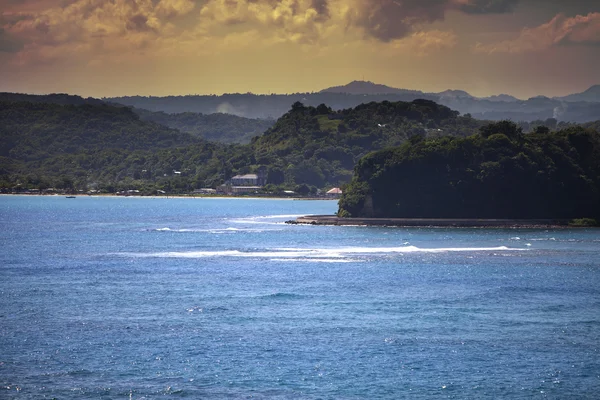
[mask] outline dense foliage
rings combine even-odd
[[[185,132],[209,141],[232,144],[232,143],[245,144],[249,143],[252,138],[261,135],[274,124],[275,120],[255,119],[245,118],[229,114],[218,113],[205,115],[206,114],[188,112],[175,114],[169,114],[162,112],[153,112],[141,109],[133,109],[140,116],[142,120],[155,122],[159,124]]]
[[[56,99],[70,104],[65,105],[36,102],[0,102],[0,188],[52,188],[72,190],[98,190],[110,192],[135,189],[149,194],[160,190],[170,193],[184,193],[203,187],[216,187],[234,175],[250,173],[264,166],[268,173],[267,191],[290,189],[308,193],[350,182],[355,163],[370,152],[410,143],[401,148],[371,155],[359,163],[360,179],[355,179],[342,202],[344,212],[356,215],[365,214],[364,201],[370,193],[377,210],[391,210],[395,213],[425,214],[427,202],[416,201],[415,209],[397,207],[375,194],[388,187],[401,188],[410,183],[409,176],[425,176],[422,193],[442,193],[446,206],[435,205],[436,212],[454,211],[465,216],[470,210],[483,209],[487,215],[504,203],[510,190],[542,192],[539,196],[564,196],[569,192],[586,194],[586,182],[597,182],[597,165],[588,160],[598,160],[595,137],[580,127],[570,127],[557,133],[550,130],[566,126],[552,120],[540,121],[529,127],[530,134],[524,134],[511,123],[489,125],[430,101],[367,103],[354,108],[336,111],[324,105],[313,107],[297,103],[263,135],[254,137],[249,145],[215,143],[144,119],[127,107],[97,104],[61,95]],[[229,116],[169,115],[140,112],[159,118],[172,119],[169,123],[191,126],[198,122],[198,131],[219,129],[220,122],[202,124],[197,121],[221,121],[234,130],[237,122]],[[398,186],[388,154],[394,155],[400,172],[417,171],[406,175]],[[494,193],[493,198],[477,208],[478,190]],[[367,175],[369,162],[377,166],[377,179]],[[565,185],[562,192],[550,188],[557,178]],[[593,155],[583,159],[586,149]],[[246,121],[240,121],[240,133]],[[572,177],[584,176],[581,181]]]
[[[249,147],[218,145],[155,123],[143,121],[129,108],[100,105],[63,106],[56,104],[28,103],[0,103],[0,187],[13,187],[19,185],[30,188],[95,189],[111,191],[136,188],[152,190],[189,191],[195,186],[219,184],[237,169],[252,164]]]
[[[474,133],[482,123],[469,117],[460,117],[457,112],[429,101],[420,100],[410,103],[372,103],[337,112],[324,105],[308,107],[298,103],[262,136],[255,137],[250,145],[227,145],[211,142],[144,120],[128,108],[103,104],[74,106],[23,102],[0,103],[0,180],[3,187],[44,187],[112,190],[135,189],[184,192],[203,187],[215,187],[236,174],[250,173],[261,167],[267,167],[269,190],[276,186],[313,192],[318,188],[332,187],[350,181],[355,161],[370,151],[398,144],[413,136],[435,137],[450,134]],[[185,115],[178,115],[173,120],[185,119]]]
[[[363,104],[355,108],[336,112],[324,105],[316,107],[305,106],[298,102],[262,136],[254,139],[252,145],[256,159],[259,164],[268,165],[274,178],[278,176],[280,182],[291,181],[297,184],[307,184],[319,187],[334,186],[350,180],[355,162],[370,151],[400,144],[412,136],[441,136],[449,134],[463,134],[474,133],[482,123],[469,117],[462,117],[448,108],[426,100],[417,100],[413,102],[388,102]]]
[[[600,133],[578,126],[555,132],[542,128],[526,135],[512,122],[504,121],[482,127],[479,134],[466,137],[448,137],[429,139],[416,137],[401,146],[372,153],[360,160],[356,167],[353,181],[346,188],[340,202],[339,214],[343,216],[482,218],[600,218]]]

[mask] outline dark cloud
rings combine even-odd
[[[522,1],[518,0],[473,0],[468,4],[462,5],[459,9],[465,13],[474,14],[490,14],[507,13],[512,12],[517,5]]]
[[[354,14],[351,23],[363,27],[368,35],[382,41],[389,41],[406,36],[412,32],[415,25],[434,22],[443,19],[448,11],[455,10],[470,14],[495,14],[511,12],[521,0],[471,0],[466,4],[456,0],[364,0]]]
[[[18,39],[7,33],[4,29],[0,28],[0,53],[16,53],[20,51],[24,47],[24,43]]]
[[[328,0],[312,0],[312,8],[314,8],[320,16],[327,17],[329,16],[329,9]]]
[[[126,25],[127,30],[132,31],[136,31],[141,32],[151,30],[151,28],[147,25],[148,17],[142,14],[137,14],[128,18]]]
[[[362,3],[363,7],[357,10],[355,17],[354,23],[364,28],[367,34],[382,41],[388,41],[406,36],[412,31],[412,26],[417,23],[428,23],[443,19],[448,7],[450,1],[446,0],[367,0]]]

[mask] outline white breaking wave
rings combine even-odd
[[[228,250],[222,251],[190,251],[146,253],[120,253],[120,255],[138,257],[175,258],[192,258],[225,257],[259,258],[280,259],[290,260],[311,259],[336,260],[345,259],[350,255],[379,255],[413,253],[435,253],[458,252],[481,252],[524,251],[527,249],[509,248],[505,246],[493,247],[451,248],[419,248],[415,246],[406,246],[402,247],[359,247],[310,249],[292,248],[282,248],[253,251]]]
[[[190,233],[211,233],[215,234],[245,232],[255,233],[268,232],[279,231],[282,229],[268,229],[246,228],[236,228],[232,227],[226,228],[200,229],[187,228],[179,229],[173,229],[165,227],[165,228],[152,229],[154,230],[152,231],[161,232]]]
[[[303,214],[286,214],[282,215],[276,215],[260,216],[248,218],[251,219],[270,219],[289,218],[296,218],[304,216]]]
[[[311,258],[273,258],[269,261],[274,261],[297,262],[308,262],[331,263],[347,263],[360,262],[364,262],[364,260],[352,259],[343,259]]]
[[[245,217],[231,219],[230,221],[234,223],[257,224],[264,224],[271,225],[278,224],[281,222],[271,222],[276,219],[286,220],[295,219],[299,217],[304,216],[303,214],[285,214],[283,215],[274,215],[258,216],[243,218]]]

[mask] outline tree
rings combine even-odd
[[[294,190],[297,193],[303,196],[305,196],[309,194],[311,190],[309,186],[305,184],[301,184],[301,185],[296,186]]]
[[[484,126],[480,128],[480,135],[486,138],[494,134],[502,134],[506,135],[509,139],[515,139],[522,136],[522,129],[519,127],[512,121],[505,120],[498,122],[489,124]]]

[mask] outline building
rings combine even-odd
[[[260,167],[256,174],[237,175],[228,180],[225,184],[218,187],[216,192],[226,194],[242,194],[259,192],[267,182],[267,172],[265,167]]]
[[[257,174],[247,174],[245,175],[237,175],[231,178],[229,183],[233,186],[263,186],[258,184],[259,178]]]
[[[237,175],[231,178],[228,182],[231,186],[262,186],[266,185],[267,177],[267,173],[265,168],[260,168],[256,174]]]
[[[325,194],[330,197],[338,197],[342,194],[342,190],[338,188],[334,188],[330,190]]]

